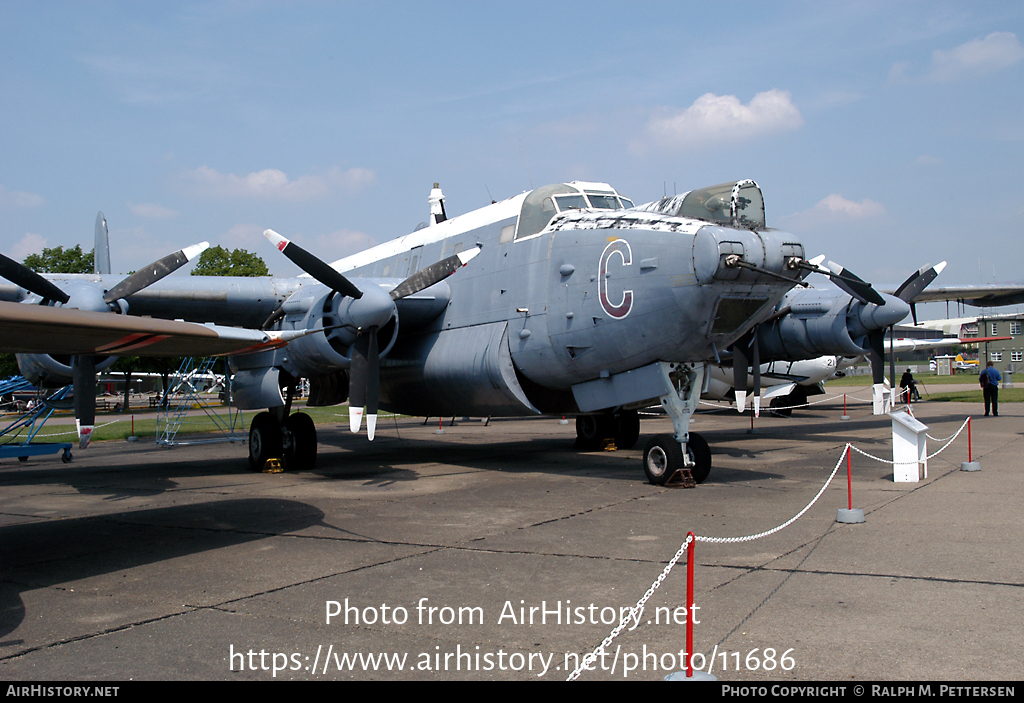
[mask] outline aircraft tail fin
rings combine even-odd
[[[98,212],[95,224],[94,245],[94,273],[101,274],[111,274],[111,268],[109,250],[109,240],[107,223],[102,212]]]

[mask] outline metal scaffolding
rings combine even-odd
[[[197,360],[191,357],[183,360],[182,364],[169,381],[169,389],[165,393],[158,410],[156,434],[156,444],[164,446],[184,445],[226,441],[244,441],[244,421],[240,410],[234,409],[231,403],[231,375],[225,364],[222,384],[223,388],[221,397],[226,399],[225,407],[213,408],[198,388],[207,381],[218,376],[213,370],[219,358],[209,357]],[[176,438],[188,411],[200,408],[213,422],[216,430],[215,434],[180,441]]]

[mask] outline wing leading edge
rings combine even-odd
[[[28,304],[0,302],[0,352],[60,354],[129,354],[139,356],[217,356],[249,353],[282,346],[292,339],[306,333],[284,333],[138,317]]]

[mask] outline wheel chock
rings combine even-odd
[[[614,438],[606,438],[602,440],[601,451],[617,451],[617,446],[615,442]]]
[[[665,487],[680,488],[696,488],[696,483],[689,468],[682,468],[676,470],[668,480],[664,484]]]
[[[284,469],[279,458],[271,458],[267,459],[261,472],[263,473],[274,474],[283,473]]]

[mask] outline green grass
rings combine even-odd
[[[925,386],[955,384],[978,384],[978,373],[964,372],[949,376],[939,376],[933,372],[913,374],[919,385],[924,384]],[[872,385],[872,377],[869,373],[865,375],[851,376],[827,380],[826,388],[843,387],[866,387]],[[897,384],[900,377],[907,367],[897,367]],[[885,373],[888,378],[888,366]]]
[[[940,393],[935,393],[925,396],[928,401],[947,402],[975,402],[982,406],[984,402],[980,386],[977,390]],[[1024,402],[1024,388],[1009,388],[1005,389],[1000,389],[998,396],[999,402]]]
[[[132,434],[132,418],[134,414],[134,433],[142,441],[156,442],[157,410],[147,408],[132,409],[125,413],[100,412],[96,415],[93,441],[124,440]],[[308,408],[296,403],[292,409],[302,411],[310,415],[316,423],[348,423],[348,405]],[[63,442],[77,443],[77,432],[73,424],[59,425],[48,422],[33,439],[34,443]],[[178,431],[179,436],[209,433],[219,433],[221,429],[216,422],[205,414],[198,414],[185,417]],[[243,411],[242,415],[244,422],[236,426],[236,431],[246,437],[249,423],[258,411]],[[225,425],[230,425],[230,419],[219,406],[213,406]],[[71,415],[70,411],[55,413],[54,417]],[[26,435],[23,431],[21,436],[10,441],[22,441]],[[380,417],[391,416],[387,413],[382,413]]]

